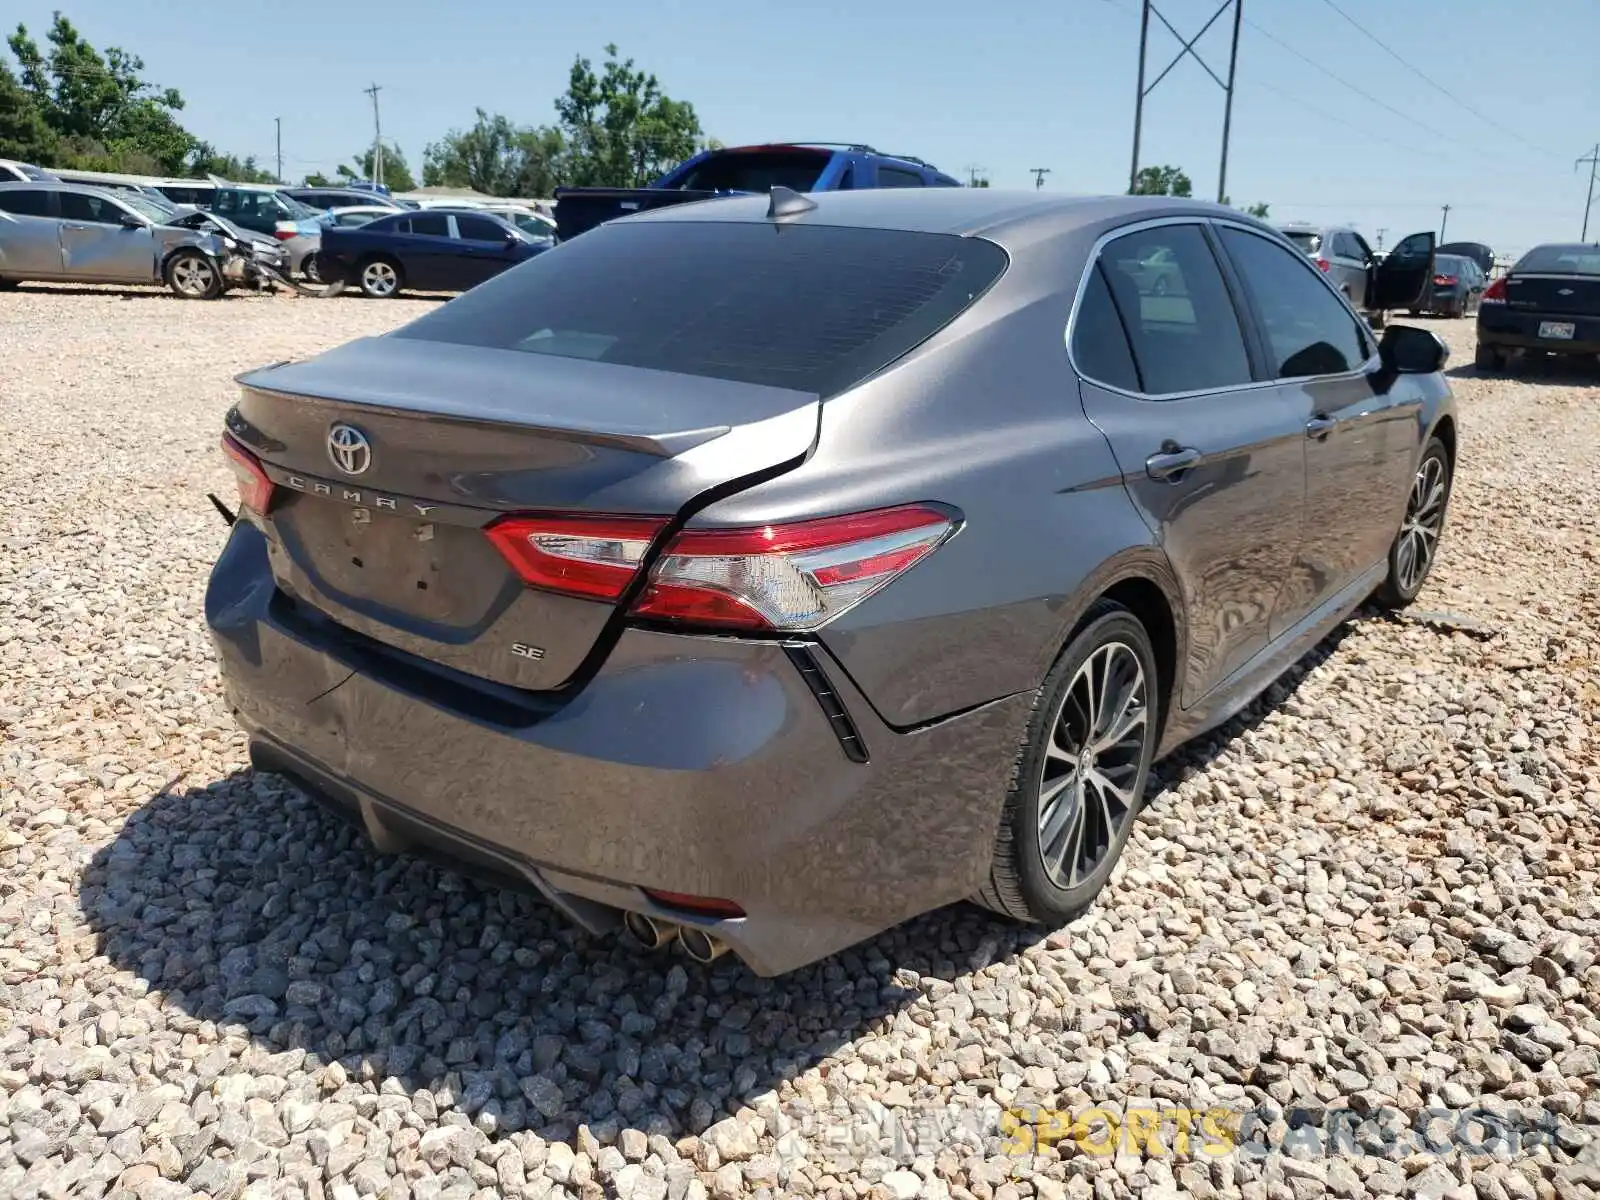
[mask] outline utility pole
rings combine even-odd
[[[1600,144],[1598,142],[1587,158],[1580,158],[1575,165],[1575,169],[1586,163],[1591,166],[1591,171],[1586,199],[1584,219],[1580,241],[1587,241],[1588,226],[1596,179],[1596,167],[1600,162]]]
[[[987,171],[984,167],[974,164],[969,164],[966,168],[969,175],[968,187],[973,188],[979,187],[979,179],[987,179]]]
[[[1447,227],[1448,215],[1451,208],[1450,204],[1447,203],[1442,206],[1442,217],[1439,236],[1439,243],[1445,242],[1445,232]]]
[[[284,182],[281,134],[281,117],[275,117],[276,137],[276,178],[280,183]]]
[[[1376,231],[1377,237],[1377,249],[1381,252],[1384,247],[1385,236],[1387,232],[1387,228],[1380,228]]]
[[[1218,190],[1218,203],[1225,200],[1228,152],[1230,143],[1232,103],[1235,83],[1243,0],[1224,0],[1195,35],[1185,39],[1150,0],[1142,0],[1137,87],[1134,120],[1133,144],[1128,193],[1134,194],[1139,174],[1144,100],[1186,56],[1192,57],[1225,94],[1225,108]],[[1226,83],[1195,51],[1194,46],[1231,7],[1233,11],[1233,26],[1229,65]],[[1181,44],[1178,54],[1147,87],[1145,81],[1150,20],[1153,15]]]
[[[1045,175],[1051,173],[1051,168],[1045,167],[1030,168],[1030,172],[1034,174],[1036,179],[1036,190],[1042,189]]]
[[[1218,204],[1227,204],[1226,182],[1233,101],[1240,31],[1242,20],[1242,0],[1233,0],[1234,16],[1228,80],[1225,90],[1225,104],[1218,188]]]
[[[378,93],[382,88],[374,82],[369,88],[363,90],[371,96],[373,106],[375,131],[373,165],[373,182],[381,185],[383,181],[381,126],[379,110]]]

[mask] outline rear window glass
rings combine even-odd
[[[810,192],[832,156],[824,152],[802,151],[773,151],[769,152],[736,152],[711,157],[672,181],[671,187],[687,190],[718,191],[770,192],[773,186],[782,186],[798,192]]]
[[[993,242],[949,235],[822,226],[673,221],[608,224],[506,272],[398,331],[393,336],[592,360],[829,395],[845,389],[913,349],[964,311],[1002,274],[1008,261]]]
[[[1285,236],[1306,254],[1316,254],[1322,249],[1322,239],[1318,233],[1304,231],[1283,231]]]
[[[1600,275],[1600,247],[1580,246],[1543,246],[1532,249],[1516,264],[1515,271],[1522,273],[1543,273]]]

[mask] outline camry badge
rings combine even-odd
[[[352,425],[337,423],[330,427],[327,439],[327,449],[330,462],[343,473],[353,476],[366,472],[371,465],[372,453],[370,441],[364,433]]]

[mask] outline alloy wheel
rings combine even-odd
[[[1070,890],[1093,874],[1116,844],[1138,805],[1135,791],[1148,730],[1148,684],[1138,653],[1122,641],[1111,641],[1097,648],[1079,668],[1067,690],[1050,732],[1039,790],[1038,817],[1039,843],[1045,871],[1056,886]]]
[[[1415,591],[1421,584],[1432,564],[1444,518],[1446,491],[1445,464],[1437,455],[1429,455],[1420,466],[1414,479],[1396,553],[1396,574],[1401,587],[1407,594]]]
[[[369,264],[363,269],[362,280],[364,288],[371,294],[379,296],[387,296],[393,293],[398,285],[398,277],[393,267],[387,262],[378,261]]]
[[[203,258],[195,255],[185,257],[174,264],[172,273],[173,281],[180,291],[188,295],[203,296],[214,286],[215,276],[210,264]]]

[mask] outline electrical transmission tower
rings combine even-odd
[[[1193,37],[1185,39],[1150,0],[1142,0],[1138,77],[1129,186],[1130,194],[1135,190],[1140,165],[1140,154],[1144,100],[1186,56],[1194,58],[1226,95],[1217,197],[1220,204],[1226,200],[1226,182],[1233,101],[1243,0],[1225,0]],[[1195,45],[1230,7],[1233,11],[1232,41],[1226,82],[1210,68],[1194,49]],[[1152,14],[1182,44],[1179,53],[1147,87],[1145,82],[1149,30]]]

